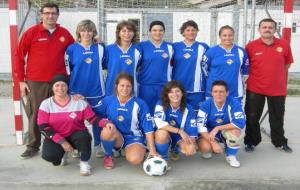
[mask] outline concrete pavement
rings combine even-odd
[[[283,189],[287,190],[292,189],[300,189],[300,166],[299,162],[300,154],[300,140],[298,136],[300,133],[299,119],[300,107],[300,98],[289,97],[287,100],[285,122],[286,135],[289,139],[289,143],[294,152],[291,154],[281,152],[273,147],[269,138],[263,135],[263,141],[256,149],[254,153],[246,153],[242,148],[238,156],[241,163],[241,168],[232,168],[227,164],[223,155],[214,155],[212,159],[206,160],[202,159],[199,153],[191,158],[186,158],[182,156],[180,160],[175,162],[171,162],[172,170],[162,177],[155,177],[147,176],[143,171],[141,166],[132,166],[127,163],[123,157],[116,160],[116,168],[112,170],[106,170],[102,168],[102,160],[92,155],[91,165],[93,168],[91,176],[85,177],[79,176],[79,169],[78,160],[70,158],[68,166],[64,166],[55,167],[41,159],[40,155],[28,160],[22,160],[18,157],[24,150],[26,146],[19,146],[15,145],[15,140],[13,122],[13,104],[11,98],[0,98],[0,189],[21,189],[25,190],[30,189],[73,189],[71,190],[83,189],[87,190],[92,189],[108,189],[137,190],[142,189],[146,190],[151,189],[159,190],[168,189],[238,189]],[[269,129],[267,118],[262,125],[267,129]]]

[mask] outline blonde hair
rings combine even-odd
[[[95,38],[97,35],[97,31],[96,26],[93,21],[92,21],[88,19],[87,20],[83,20],[78,23],[76,30],[76,39],[79,43],[80,41],[80,32],[85,31],[92,31],[93,33],[93,39],[95,42]]]

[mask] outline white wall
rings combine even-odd
[[[211,39],[211,12],[175,12],[173,15],[173,41],[180,41],[183,39],[179,31],[179,29],[183,22],[190,20],[195,20],[199,26],[200,29],[197,40],[205,42],[209,44]],[[9,30],[9,13],[7,8],[0,8],[0,33],[1,31],[0,40],[0,73],[11,73]],[[97,24],[97,12],[75,12],[62,10],[58,22],[70,31],[75,38],[76,25],[83,19],[90,19]],[[117,22],[126,19],[139,19],[142,23],[142,15],[133,13],[117,14],[107,13],[107,44],[115,42],[115,31]],[[295,61],[290,70],[292,72],[300,72],[300,48],[299,44],[300,38],[300,27],[297,27],[297,33],[292,33],[292,40],[291,45]],[[225,12],[227,13],[218,13],[217,31],[222,25],[232,25],[232,13]],[[240,17],[239,44],[242,44],[243,24],[243,14],[241,11]],[[283,15],[279,12],[270,11],[276,21],[283,22]],[[256,25],[258,25],[259,20],[266,17],[265,11],[261,10],[257,11]],[[300,11],[294,12],[294,22],[300,23]],[[249,11],[248,22],[250,24],[250,13]],[[259,37],[259,35],[256,31],[255,38]],[[35,23],[34,19],[28,23]],[[250,35],[250,31],[248,28],[248,36]],[[140,26],[144,25],[140,22]]]
[[[10,47],[10,42],[9,23],[9,14],[8,9],[2,8],[0,8],[0,50],[0,73],[11,73]]]

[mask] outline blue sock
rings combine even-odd
[[[94,141],[94,146],[97,146],[101,144],[101,140],[100,136],[101,128],[97,126],[92,126],[93,137]]]
[[[240,148],[241,147],[232,147],[226,146],[225,150],[226,156],[236,156],[238,151]]]
[[[110,156],[114,155],[113,154],[113,149],[115,145],[116,141],[115,140],[111,141],[106,141],[102,140],[103,147],[105,151],[105,155]]]
[[[156,151],[166,160],[167,160],[169,159],[168,152],[169,147],[169,143],[164,144],[160,144],[155,142]]]

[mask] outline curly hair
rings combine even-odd
[[[160,98],[162,102],[163,110],[166,111],[166,110],[170,105],[170,101],[168,95],[170,93],[171,89],[175,88],[179,88],[181,91],[183,96],[182,97],[180,105],[180,109],[183,113],[186,107],[186,92],[182,84],[178,81],[169,81],[164,87],[161,93]]]
[[[124,28],[127,28],[128,30],[133,32],[134,34],[132,41],[132,43],[136,43],[138,42],[137,35],[137,30],[136,26],[133,22],[124,20],[120,21],[117,25],[116,30],[116,41],[115,43],[119,45],[121,44],[121,39],[119,35],[120,31]]]

